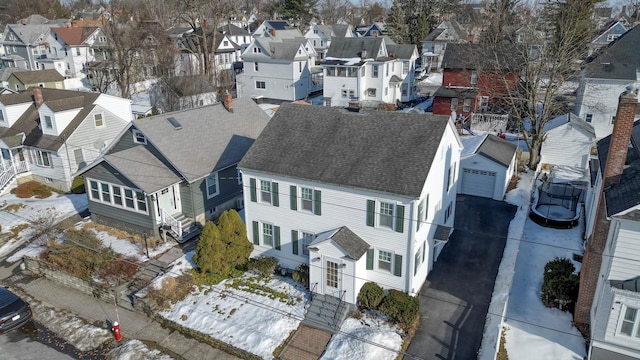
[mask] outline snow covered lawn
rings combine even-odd
[[[403,341],[402,337],[403,331],[399,328],[388,323],[378,318],[373,318],[365,314],[361,319],[349,318],[342,324],[340,332],[332,337],[321,359],[339,359],[362,360],[373,359],[380,360],[387,359],[391,360],[396,359],[401,348]]]
[[[233,283],[234,279],[226,280],[216,285],[196,290],[185,299],[172,306],[169,310],[163,311],[160,315],[183,326],[190,328],[229,344],[267,359],[271,359],[273,351],[297,328],[306,311],[304,307],[307,294],[306,290],[291,279],[277,276],[267,280],[262,280],[255,276],[246,274],[242,279],[253,285],[246,290],[240,290],[229,285]],[[259,291],[251,290],[261,286],[267,287],[287,296],[281,300],[276,296],[270,296],[266,293],[258,294]],[[193,251],[175,261],[179,268],[188,270]],[[176,276],[180,274],[175,267],[168,276]]]
[[[46,199],[28,198],[19,198],[12,194],[7,194],[0,197],[0,223],[3,233],[11,232],[12,229],[19,230],[16,236],[0,246],[0,257],[4,256],[11,252],[31,238],[33,232],[33,228],[27,225],[33,220],[39,217],[46,216],[57,216],[56,221],[60,221],[68,217],[86,210],[88,206],[86,194],[58,194],[54,193]]]

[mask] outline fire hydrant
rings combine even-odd
[[[113,334],[114,332],[115,339],[116,341],[120,341],[122,338],[122,336],[120,330],[120,325],[117,323],[119,322],[114,322],[112,330]]]

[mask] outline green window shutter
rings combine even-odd
[[[314,214],[317,215],[321,215],[321,191],[319,190],[315,190],[314,193]]]
[[[291,210],[297,210],[297,190],[296,186],[292,185],[290,187],[290,206]]]
[[[395,257],[394,270],[394,275],[397,276],[402,276],[402,255],[397,255],[396,253]]]
[[[374,256],[374,249],[368,249],[366,253],[366,269],[369,270],[373,270]]]
[[[375,201],[373,200],[367,200],[366,224],[368,226],[374,226],[375,214]]]
[[[272,197],[273,197],[272,201],[272,205],[276,207],[280,206],[279,205],[279,204],[278,183],[274,182],[272,182]]]
[[[404,218],[404,211],[405,207],[401,205],[397,205],[396,208],[396,218],[395,231],[401,233],[403,232]]]
[[[298,245],[298,231],[296,230],[291,230],[292,247],[292,251],[294,255],[298,255],[299,254]]]
[[[256,182],[256,179],[254,178],[250,178],[250,198],[251,202],[257,202]]]
[[[279,226],[275,226],[273,227],[274,233],[274,246],[276,250],[281,250],[280,233],[280,228]]]
[[[259,240],[259,225],[257,221],[253,221],[253,243],[256,245],[260,245]]]

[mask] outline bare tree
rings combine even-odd
[[[319,10],[319,14],[322,20],[324,20],[326,24],[336,24],[340,18],[346,19],[350,13],[352,5],[348,0],[321,0],[318,5]]]
[[[510,108],[512,117],[521,133],[529,151],[530,157],[527,166],[532,169],[536,168],[540,159],[540,149],[545,137],[545,125],[548,121],[566,110],[562,103],[558,101],[559,95],[563,92],[562,87],[567,80],[576,78],[580,70],[579,62],[586,57],[587,44],[594,27],[591,17],[596,0],[555,0],[547,3],[540,19],[531,17],[521,24],[519,41],[515,56],[521,59],[521,77],[517,87],[503,86],[506,91],[501,100]],[[504,42],[486,42],[484,47],[492,52],[484,55],[494,58],[499,65]]]

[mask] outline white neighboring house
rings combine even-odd
[[[222,85],[232,83],[235,75],[235,65],[240,62],[241,47],[237,44],[226,34],[209,31],[208,36],[214,49],[214,58],[216,77],[218,80],[218,85]],[[200,64],[198,59],[203,57],[197,38],[201,33],[201,29],[195,32],[183,32],[178,36],[176,36],[176,42],[179,52],[176,60],[174,72],[176,76],[201,75]]]
[[[316,58],[316,52],[309,44],[308,40],[303,38],[285,39],[274,37],[256,37],[242,54],[244,71],[236,76],[237,98],[245,97],[264,98],[292,101],[307,98],[311,92],[322,90],[322,69],[315,66]]]
[[[107,37],[99,27],[64,27],[62,28],[52,28],[46,38],[48,44],[47,53],[40,63],[44,64],[45,68],[54,68],[67,78],[82,77],[86,76],[86,65],[91,62],[107,60]]]
[[[309,266],[311,288],[317,293],[340,298],[353,305],[364,282],[373,281],[385,288],[398,289],[413,295],[420,289],[449,236],[454,220],[458,170],[462,145],[451,117],[395,112],[351,112],[345,109],[295,104],[283,104],[239,164],[243,182],[248,188],[244,195],[245,214],[248,237],[254,244],[253,257],[264,255],[277,258],[282,267],[293,269],[302,264]]]
[[[30,90],[17,94],[0,96],[0,147],[2,155],[2,172],[0,188],[7,186],[17,177],[37,181],[64,191],[69,191],[75,173],[97,157],[102,149],[113,141],[132,119],[130,100],[99,93],[91,93],[45,88],[34,87]]]
[[[574,113],[594,127],[597,140],[611,134],[615,120],[617,101],[619,94],[625,90],[627,86],[638,87],[640,79],[638,75],[640,71],[640,54],[637,50],[640,46],[640,27],[634,27],[618,38],[615,43],[602,51],[598,56],[585,66],[581,76]]]
[[[422,67],[429,71],[432,69],[440,69],[442,63],[445,50],[448,43],[465,43],[467,40],[466,31],[454,20],[445,20],[429,33],[426,38],[422,40]]]
[[[342,38],[349,37],[355,37],[352,31],[350,25],[339,24],[333,25],[315,24],[311,24],[304,36],[312,44],[318,55],[318,60],[324,59],[331,43],[332,38],[338,37]]]
[[[595,136],[595,132],[593,126],[581,119],[576,114],[568,113],[548,121],[544,126],[544,130],[546,134],[540,153],[541,159],[540,164],[562,165],[587,169],[592,148],[594,144]]]
[[[250,44],[252,37],[248,31],[233,24],[228,24],[218,28],[218,32],[219,32],[227,36],[232,41],[238,45],[243,48]]]
[[[460,170],[460,177],[458,193],[491,198],[498,200],[503,199],[511,179],[516,172],[516,145],[491,134],[486,134],[477,136],[461,138],[464,148],[461,155]]]
[[[594,360],[625,359],[640,359],[640,247],[637,242],[640,237],[640,184],[638,180],[638,172],[640,168],[640,122],[634,122],[631,115],[637,107],[637,96],[624,93],[620,106],[633,107],[631,111],[627,112],[615,127],[613,133],[597,142],[598,154],[601,166],[597,175],[595,204],[599,204],[599,210],[595,217],[587,220],[595,222],[593,235],[586,244],[580,280],[580,291],[576,308],[575,321],[579,323],[590,323],[589,359]]]
[[[387,45],[383,37],[361,37],[357,38],[334,38],[323,63],[324,75],[323,93],[325,106],[347,107],[351,101],[357,101],[361,107],[375,107],[383,103],[390,103],[405,102],[415,99],[416,95],[414,85],[415,62],[418,57],[416,45]]]

